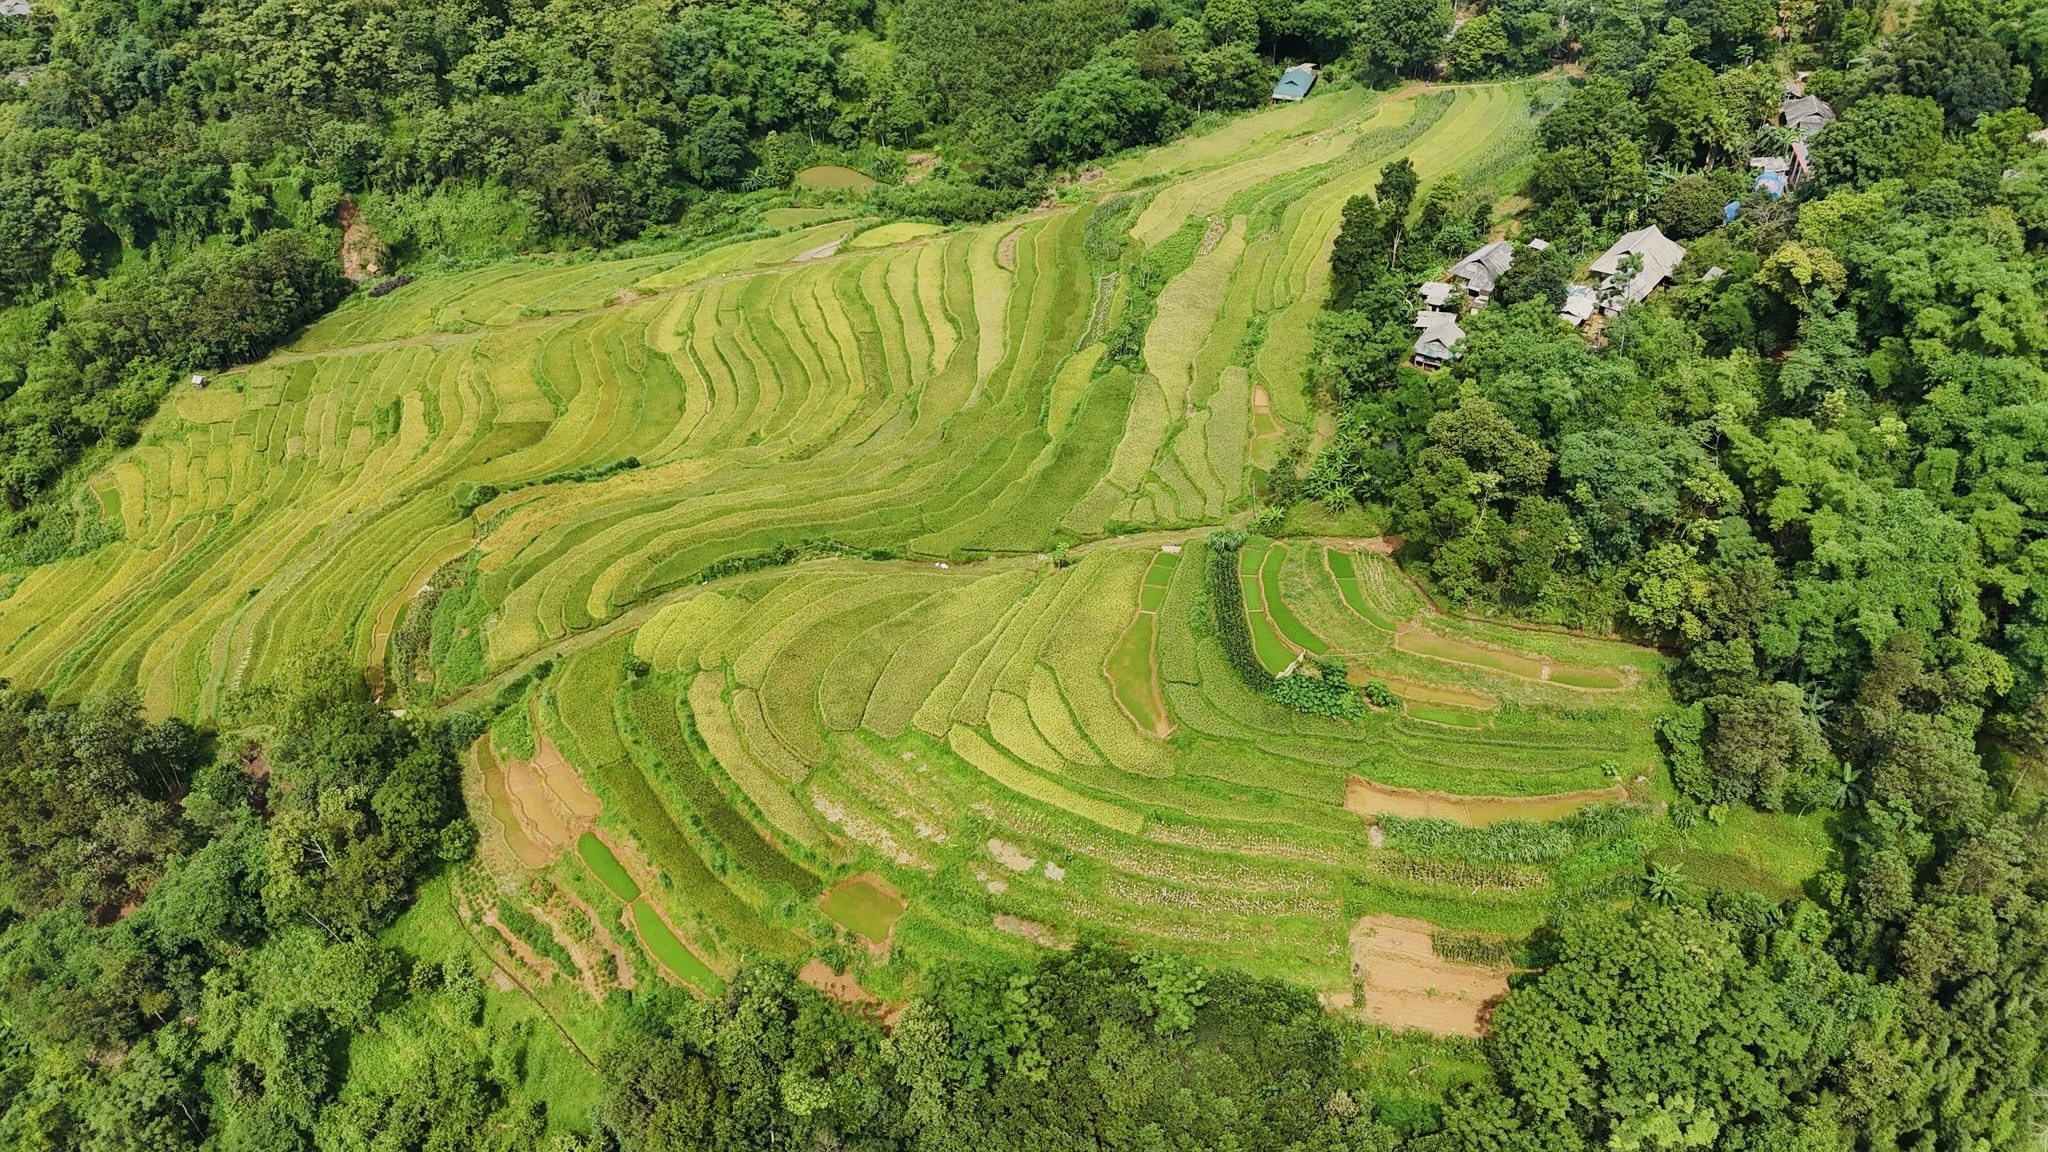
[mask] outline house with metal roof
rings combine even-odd
[[[1836,115],[1831,107],[1817,96],[1807,95],[1785,97],[1781,104],[1780,113],[1783,125],[1804,139],[1809,139],[1835,120]]]
[[[1442,308],[1451,298],[1456,289],[1452,284],[1444,281],[1431,281],[1420,284],[1418,291],[1426,304],[1433,308]]]
[[[1445,278],[1455,281],[1463,281],[1467,290],[1478,303],[1484,303],[1494,290],[1500,277],[1511,267],[1513,259],[1513,244],[1504,240],[1490,243],[1471,253],[1449,269]]]
[[[1417,317],[1416,326],[1421,329],[1413,347],[1414,363],[1426,369],[1438,369],[1456,358],[1456,347],[1465,337],[1465,333],[1450,313],[1426,312]],[[1423,325],[1423,316],[1432,317],[1428,325]]]
[[[1593,314],[1597,307],[1597,295],[1592,287],[1575,284],[1567,287],[1566,298],[1559,311],[1559,317],[1575,328],[1582,326]]]
[[[1618,312],[1628,304],[1643,301],[1664,281],[1670,279],[1687,252],[1684,248],[1664,235],[1657,226],[1651,225],[1624,235],[1588,268],[1590,273],[1603,278],[1598,290],[1601,309],[1611,315]]]
[[[1271,100],[1282,102],[1292,102],[1302,100],[1313,87],[1319,77],[1319,69],[1314,63],[1299,63],[1285,70],[1272,92]]]

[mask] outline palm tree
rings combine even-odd
[[[1850,808],[1860,797],[1861,790],[1858,786],[1861,774],[1853,765],[1843,763],[1838,779],[1834,783],[1834,806],[1839,809]]]
[[[1688,893],[1682,870],[1679,866],[1652,863],[1647,879],[1647,894],[1652,901],[1668,907],[1682,903]]]

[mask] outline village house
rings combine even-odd
[[[1416,317],[1415,326],[1421,330],[1413,346],[1413,358],[1417,366],[1427,369],[1441,368],[1456,357],[1456,346],[1466,337],[1455,315],[1447,312],[1424,311]]]
[[[1294,102],[1303,99],[1315,85],[1319,75],[1319,68],[1314,63],[1299,63],[1285,70],[1272,92],[1271,99],[1277,102]]]
[[[1809,140],[1836,119],[1836,114],[1826,102],[1814,95],[1789,95],[1781,102],[1780,116],[1783,126],[1796,134],[1803,140]]]
[[[1611,316],[1629,304],[1643,301],[1664,281],[1670,279],[1685,255],[1685,248],[1665,236],[1657,226],[1651,225],[1624,235],[1589,267],[1589,273],[1603,278],[1596,293],[1601,310]]]
[[[1475,306],[1483,306],[1497,286],[1499,278],[1511,267],[1513,259],[1513,246],[1511,242],[1503,240],[1490,243],[1473,252],[1451,267],[1445,276],[1447,280],[1462,281]]]
[[[1559,311],[1559,317],[1575,328],[1582,327],[1597,309],[1597,295],[1592,287],[1575,284],[1568,287],[1565,300]]]

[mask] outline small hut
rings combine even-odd
[[[1314,63],[1299,63],[1285,70],[1272,92],[1271,99],[1277,102],[1296,102],[1306,97],[1319,77],[1319,68]]]

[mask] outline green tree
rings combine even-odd
[[[1103,57],[1064,76],[1033,108],[1025,131],[1036,155],[1049,163],[1064,164],[1158,138],[1171,103],[1165,93],[1142,77],[1134,63],[1118,57]]]

